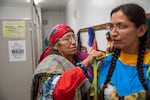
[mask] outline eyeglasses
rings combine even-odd
[[[71,36],[73,35],[69,35],[65,37],[58,39],[61,41],[67,41],[71,42],[73,38],[76,42],[77,38],[75,35]]]
[[[115,30],[120,31],[126,29],[128,26],[121,23],[119,23],[115,25],[111,24],[106,25],[106,30],[112,31],[115,27]]]

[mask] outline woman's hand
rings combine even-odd
[[[82,64],[85,64],[83,65],[87,67],[88,65],[93,63],[94,59],[99,59],[97,58],[105,57],[106,54],[104,54],[106,53],[102,51],[92,50],[91,51],[85,60],[82,61]]]

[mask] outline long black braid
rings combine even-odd
[[[113,57],[111,61],[110,67],[105,81],[104,83],[105,85],[109,82],[115,68],[116,63],[117,59],[120,54],[120,49],[116,49],[114,52]]]
[[[148,90],[148,85],[147,87],[146,80],[144,79],[143,66],[142,68],[144,57],[144,56],[146,49],[146,42],[147,38],[146,34],[138,39],[140,39],[138,54],[137,63],[137,69],[139,78],[145,90]]]
[[[110,67],[105,81],[103,87],[99,89],[101,90],[98,91],[98,97],[100,100],[104,100],[104,91],[107,86],[108,81],[109,82],[114,71],[117,59],[119,57],[120,53],[121,50],[119,49],[115,49],[112,60],[111,61]]]

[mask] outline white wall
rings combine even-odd
[[[146,13],[150,13],[150,0],[70,0],[66,9],[66,15],[67,23],[72,26],[76,33],[79,29],[83,28],[101,24],[108,22],[110,18],[110,13],[112,9],[118,5],[125,3],[127,3],[131,2],[139,4],[145,9]],[[105,40],[106,42],[105,35],[106,34],[102,35],[104,33],[106,33],[106,31],[99,31],[101,32],[96,32],[98,44],[100,46],[97,46],[101,49],[105,50],[106,46]],[[101,34],[97,34],[99,33],[103,33]]]
[[[44,42],[44,38],[49,35],[50,30],[57,24],[61,23],[65,23],[66,19],[65,21],[65,14],[64,10],[57,10],[55,11],[51,10],[53,11],[49,10],[45,10],[47,11],[42,11],[42,20],[47,20],[47,24],[44,24],[43,22],[43,40]]]
[[[29,7],[0,7],[0,19],[31,19],[31,8]]]

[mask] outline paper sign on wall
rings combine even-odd
[[[6,38],[24,38],[25,36],[25,22],[23,21],[3,21],[3,37]]]
[[[14,40],[12,41],[8,41],[9,51],[9,60],[10,62],[19,61],[26,61],[26,47],[25,40]]]

